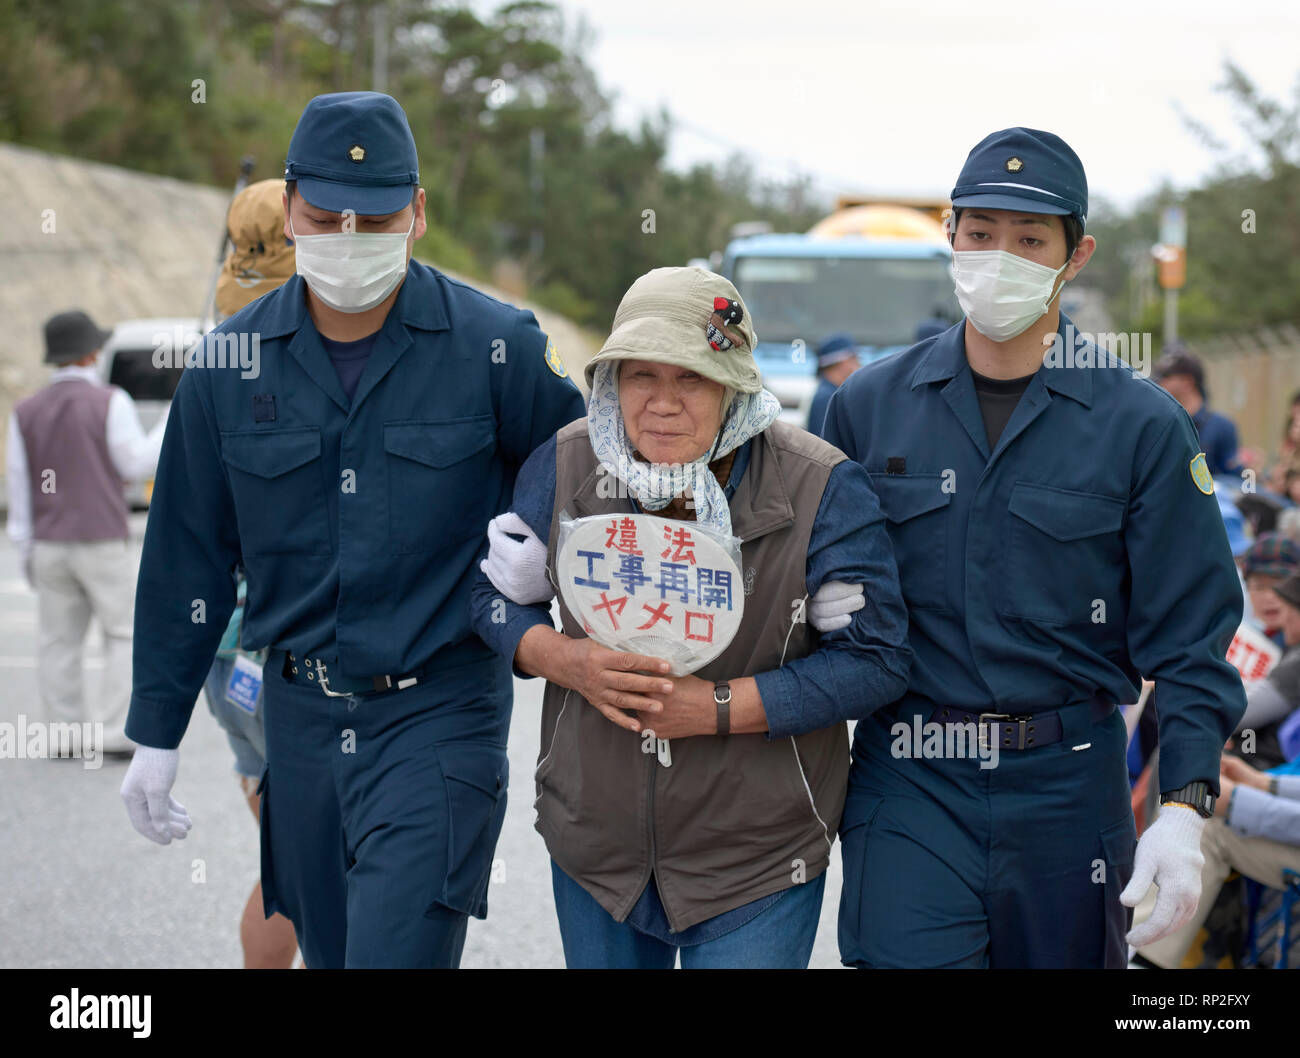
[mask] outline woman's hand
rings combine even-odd
[[[520,640],[514,661],[519,669],[580,693],[611,722],[634,732],[642,731],[642,722],[622,710],[632,710],[652,716],[662,711],[664,696],[673,693],[673,683],[663,678],[672,668],[667,661],[653,657],[608,649],[587,638],[571,638],[544,624],[529,629]],[[659,675],[641,675],[642,671]]]
[[[640,714],[645,728],[660,739],[670,739],[717,733],[717,707],[714,697],[714,683],[689,675],[675,678],[673,690],[663,701],[663,707],[657,714],[646,712]]]
[[[715,682],[692,676],[674,677],[674,690],[663,701],[663,708],[658,715],[650,714],[642,716],[643,725],[659,738],[668,739],[705,735],[716,735],[718,731],[718,710],[714,695]],[[753,677],[741,677],[728,680],[732,694],[730,704],[729,735],[767,732],[768,722],[756,681]]]
[[[662,711],[664,698],[674,692],[674,685],[659,675],[642,675],[641,672],[667,674],[671,667],[667,661],[649,656],[611,650],[589,639],[565,639],[567,644],[558,659],[559,677],[555,681],[578,692],[612,722],[634,732],[642,731],[642,722],[623,710],[633,710],[643,717],[653,717]]]

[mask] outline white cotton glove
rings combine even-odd
[[[526,605],[549,601],[555,594],[547,574],[547,547],[517,513],[508,512],[492,519],[487,526],[490,548],[487,558],[480,563],[480,568],[489,578],[498,591],[517,604]],[[507,533],[524,536],[523,540],[515,540]]]
[[[1149,918],[1129,932],[1127,939],[1132,948],[1140,948],[1163,938],[1186,924],[1195,913],[1201,893],[1201,873],[1205,859],[1201,851],[1201,838],[1205,820],[1194,809],[1168,804],[1161,809],[1154,823],[1147,828],[1138,842],[1132,879],[1120,896],[1121,904],[1133,908],[1143,899],[1153,882],[1158,886],[1157,900]]]
[[[164,845],[172,840],[185,838],[192,825],[185,808],[169,795],[177,773],[180,751],[138,745],[120,789],[132,824],[137,831],[151,840]]]
[[[866,605],[862,584],[852,584],[836,581],[828,581],[823,583],[808,605],[808,620],[821,634],[844,627],[851,623],[851,614]]]

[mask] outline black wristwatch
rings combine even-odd
[[[726,681],[715,682],[714,696],[717,712],[717,735],[728,735],[730,730],[730,715],[731,689]]]
[[[1204,818],[1208,819],[1213,816],[1217,797],[1211,792],[1209,784],[1204,781],[1195,781],[1176,790],[1164,792],[1160,795],[1160,804],[1175,803],[1185,804],[1193,808]]]

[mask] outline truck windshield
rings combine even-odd
[[[834,332],[847,332],[862,346],[911,345],[919,323],[935,317],[954,322],[960,317],[947,258],[778,257],[738,257],[735,267],[735,285],[751,311],[760,342],[789,342],[801,338],[810,348]]]

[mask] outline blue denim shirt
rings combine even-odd
[[[1227,818],[1227,825],[1244,836],[1261,838],[1293,846],[1300,846],[1300,774],[1278,775],[1278,795],[1240,785],[1234,787]]]
[[[825,377],[820,377],[811,403],[808,418],[807,429],[814,434],[822,438],[826,413],[831,398],[838,387]]]
[[[882,516],[863,467],[847,459],[832,468],[810,535],[805,581],[811,597],[827,580],[872,584],[865,607],[855,613],[849,627],[821,635],[819,650],[768,672],[754,674],[769,726],[769,740],[824,728],[844,720],[857,719],[897,699],[904,690],[912,652],[906,645],[907,621]],[[789,893],[789,889],[766,896],[672,934],[653,877],[626,920],[637,929],[668,943],[688,946],[714,939],[744,924]],[[506,621],[494,624],[490,610],[501,596],[481,570],[471,592],[471,623],[477,634],[503,656],[513,658],[521,637],[535,624],[551,624],[549,604],[522,606],[504,599]],[[555,493],[555,438],[539,446],[519,472],[511,507],[542,540],[548,540]],[[751,442],[746,442],[738,451],[724,492],[730,501],[749,464]]]
[[[1191,417],[1196,428],[1201,446],[1205,454],[1208,468],[1212,476],[1226,475],[1239,476],[1243,467],[1238,458],[1238,438],[1235,425],[1229,418],[1211,410],[1207,404],[1203,404],[1196,414]]]
[[[783,738],[862,718],[901,696],[913,651],[906,645],[908,622],[888,537],[882,529],[882,516],[867,474],[860,465],[846,459],[831,470],[811,531],[805,580],[810,597],[827,581],[870,584],[865,606],[854,614],[848,627],[821,635],[819,650],[767,672],[754,674],[769,725],[768,738]],[[471,590],[471,627],[494,651],[512,660],[523,635],[536,624],[552,626],[549,603],[526,606],[504,599],[480,569]],[[510,510],[519,515],[541,540],[548,540],[555,487],[555,437],[538,446],[520,470]],[[749,463],[749,441],[739,449],[724,493],[731,499]],[[503,604],[505,621],[492,621],[493,606]],[[530,676],[515,668],[518,678]]]

